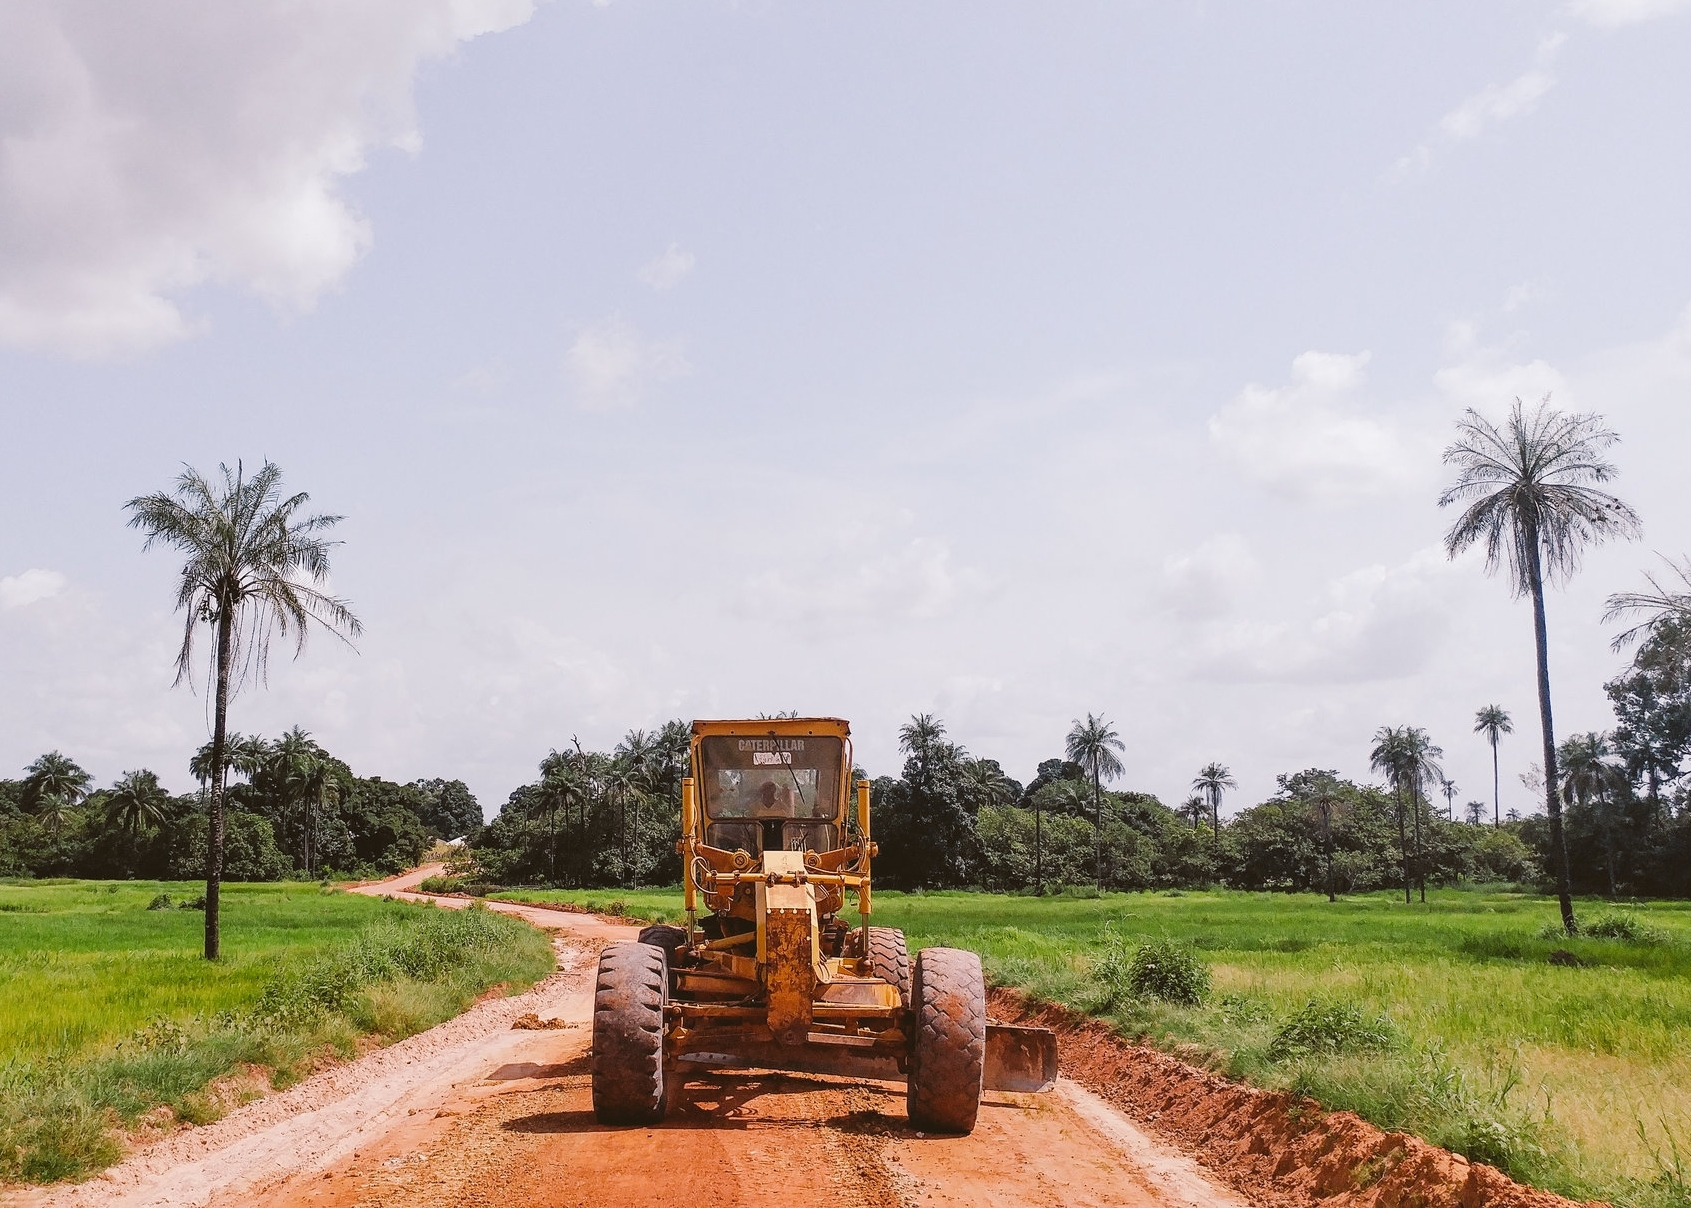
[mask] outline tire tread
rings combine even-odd
[[[971,1133],[976,1121],[983,1084],[985,1057],[986,1012],[984,980],[978,955],[957,949],[927,948],[918,953],[914,968],[911,1005],[915,1035],[912,1043],[906,1107],[913,1126],[930,1132]]]
[[[667,961],[664,949],[650,944],[621,942],[607,946],[601,951],[595,991],[591,1069],[592,1099],[596,1117],[603,1124],[639,1125],[661,1121],[665,1107],[663,1057],[664,1007],[667,997]]]

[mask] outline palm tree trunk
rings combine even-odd
[[[1538,697],[1540,706],[1544,779],[1554,871],[1556,877],[1561,920],[1566,934],[1573,935],[1577,929],[1571,898],[1571,874],[1560,800],[1556,789],[1558,779],[1547,650],[1547,631],[1538,533],[1535,526],[1530,526],[1527,536],[1529,584],[1533,605]]]
[[[1326,876],[1327,894],[1330,903],[1336,902],[1333,871],[1333,844],[1331,830],[1331,822],[1329,821],[1326,828]]]
[[[212,773],[209,805],[205,900],[204,955],[205,960],[218,960],[220,953],[220,915],[219,910],[224,838],[224,806],[226,771],[227,718],[230,666],[232,658],[232,618],[230,606],[220,606],[217,633],[216,691],[212,753]]]
[[[1491,744],[1493,748],[1494,762],[1494,829],[1500,829],[1500,798],[1498,752],[1497,740],[1494,735]]]
[[[1403,885],[1406,905],[1411,903],[1411,880],[1409,856],[1409,847],[1402,790],[1400,783],[1397,793],[1397,819],[1400,836],[1400,850],[1402,855]]]
[[[1095,869],[1097,884],[1097,890],[1101,897],[1103,890],[1102,861],[1103,850],[1101,822],[1101,784],[1098,770],[1095,765],[1093,772],[1095,808]]]
[[[1038,805],[1036,796],[1034,800],[1035,832],[1035,896],[1043,896],[1042,863],[1042,841],[1041,810]]]
[[[1423,857],[1422,829],[1421,825],[1422,813],[1422,796],[1418,788],[1412,796],[1414,811],[1414,840],[1416,877],[1419,889],[1419,897],[1422,904],[1426,902],[1425,877],[1425,861]]]
[[[1616,898],[1615,851],[1612,814],[1610,812],[1611,804],[1606,794],[1602,794],[1598,797],[1603,809],[1606,853],[1607,876],[1609,891],[1608,897],[1612,903]]]

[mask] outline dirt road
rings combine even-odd
[[[1066,1079],[1048,1095],[989,1094],[974,1134],[964,1138],[923,1137],[907,1127],[901,1086],[761,1072],[693,1077],[683,1107],[659,1128],[605,1129],[591,1115],[588,1061],[593,973],[598,946],[634,930],[582,915],[500,903],[496,908],[554,930],[561,970],[526,995],[482,1003],[454,1021],[237,1110],[212,1126],[178,1132],[82,1187],[35,1194],[29,1205],[147,1208],[157,1205],[257,1208],[506,1208],[571,1205],[718,1208],[809,1204],[1140,1208],[1245,1204],[1193,1161],[1150,1137],[1100,1099]],[[357,891],[409,897],[428,869]],[[511,1024],[528,1012],[560,1023],[547,1030],[513,1030]]]

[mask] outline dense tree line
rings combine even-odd
[[[398,872],[415,864],[435,839],[461,837],[481,829],[481,808],[462,781],[422,780],[404,784],[358,775],[297,728],[274,740],[230,734],[228,744],[223,876],[236,881],[265,881],[289,877],[366,876]],[[15,780],[0,780],[0,875],[167,879],[204,878],[208,838],[206,785],[213,777],[210,743],[190,760],[190,771],[203,785],[198,793],[170,794],[150,769],[127,772],[107,788],[96,788],[89,773],[59,751],[40,756]]]
[[[1456,805],[1457,790],[1440,768],[1441,750],[1419,726],[1382,726],[1368,755],[1380,783],[1362,784],[1322,768],[1280,775],[1274,795],[1227,818],[1221,816],[1222,794],[1236,785],[1227,767],[1212,761],[1193,780],[1194,795],[1172,809],[1151,794],[1104,787],[1122,774],[1122,742],[1101,718],[1088,715],[1026,785],[948,739],[943,722],[921,714],[901,728],[902,774],[877,777],[872,786],[872,827],[881,852],[875,867],[884,884],[906,889],[960,887],[1033,892],[1090,885],[1117,890],[1213,886],[1338,894],[1390,888],[1409,895],[1430,886],[1505,882],[1557,889],[1558,842],[1548,814],[1503,815],[1497,798]],[[1691,896],[1691,623],[1670,618],[1650,627],[1627,670],[1606,686],[1618,722],[1611,733],[1574,734],[1558,745],[1554,791],[1566,844],[1569,889],[1580,894]],[[471,838],[475,874],[504,883],[604,886],[675,882],[680,782],[687,760],[688,727],[673,721],[654,734],[633,732],[609,754],[569,747],[542,760],[537,780],[514,791],[495,820]],[[1494,749],[1513,729],[1508,712],[1492,704],[1476,712],[1475,734]]]
[[[1101,883],[1109,890],[1227,886],[1258,890],[1357,892],[1404,885],[1405,860],[1397,797],[1389,790],[1346,780],[1318,768],[1280,777],[1276,795],[1225,820],[1212,808],[1213,792],[1171,809],[1151,794],[1103,789],[1084,765],[1063,755],[1040,763],[1035,778],[1025,786],[1003,775],[996,760],[976,758],[945,739],[942,724],[923,716],[905,727],[907,759],[902,776],[876,779],[872,793],[872,825],[882,853],[876,867],[890,885],[903,888],[977,887],[1001,891],[1043,891]],[[1500,828],[1447,820],[1418,799],[1423,843],[1408,848],[1408,873],[1416,882],[1531,881],[1540,875],[1542,859],[1526,840],[1520,821]],[[1199,782],[1231,781],[1224,768],[1214,764],[1200,772]]]
[[[475,876],[502,883],[546,883],[565,887],[673,883],[679,880],[680,792],[689,757],[690,727],[677,719],[652,732],[633,730],[608,753],[587,751],[577,743],[550,753],[539,763],[537,779],[514,790],[491,823],[471,836],[471,862]]]

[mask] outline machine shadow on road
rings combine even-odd
[[[825,1130],[890,1138],[920,1136],[905,1116],[903,1088],[873,1083],[857,1083],[791,1073],[755,1071],[694,1074],[686,1079],[685,1089],[662,1123],[646,1127],[650,1130],[736,1131],[782,1129]],[[598,1124],[590,1107],[577,1110],[549,1111],[515,1117],[500,1125],[506,1132],[550,1134],[638,1131]],[[584,1072],[585,1058],[532,1074],[513,1071],[510,1077],[547,1077]],[[991,1097],[983,1100],[982,1108],[1028,1110],[1022,1104]]]

